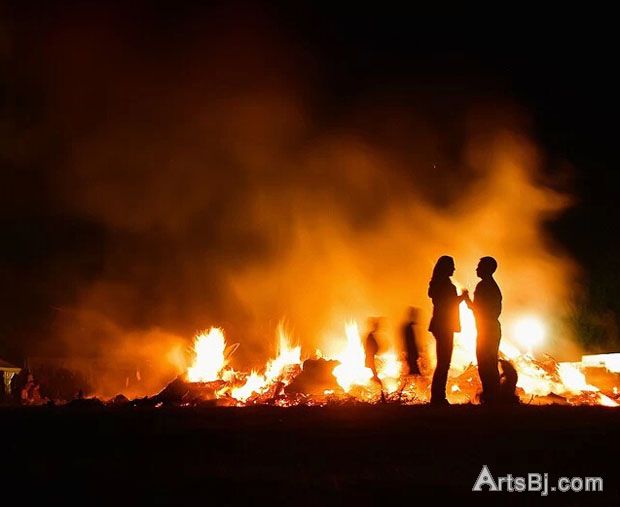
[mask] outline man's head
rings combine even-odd
[[[368,319],[368,323],[369,327],[372,332],[378,332],[381,325],[380,318],[378,317],[372,317]]]
[[[487,256],[481,258],[476,269],[476,273],[480,279],[488,278],[492,277],[497,268],[497,261],[493,257]]]

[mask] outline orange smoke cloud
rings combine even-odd
[[[329,354],[347,319],[364,322],[368,315],[385,315],[384,341],[395,341],[395,330],[410,304],[423,308],[421,326],[426,326],[430,309],[426,290],[433,264],[442,253],[456,257],[456,280],[473,290],[476,281],[474,270],[479,256],[494,255],[501,264],[496,276],[505,296],[504,323],[523,310],[534,309],[546,319],[560,321],[575,272],[573,264],[550,244],[542,225],[569,204],[567,198],[540,184],[540,157],[514,108],[504,105],[501,113],[460,99],[415,89],[401,97],[377,94],[348,100],[341,110],[322,107],[319,74],[300,48],[274,33],[268,19],[223,12],[176,43],[179,47],[154,61],[116,35],[114,20],[90,33],[92,19],[69,20],[46,33],[46,59],[54,68],[50,110],[72,143],[56,185],[64,213],[97,223],[105,233],[101,271],[87,279],[75,280],[77,298],[52,331],[71,355],[100,354],[159,365],[159,381],[178,372],[195,330],[223,326],[230,341],[242,343],[233,360],[251,368],[274,356],[274,328],[286,316],[307,354],[319,346]],[[89,32],[98,58],[79,44]],[[460,101],[453,114],[445,109]],[[553,336],[567,338],[565,329]]]

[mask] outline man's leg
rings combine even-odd
[[[499,346],[501,335],[499,327],[499,322],[496,327],[495,324],[488,334],[489,341],[488,348],[488,388],[492,399],[495,401],[499,398],[500,388],[500,376],[498,368],[498,362]]]
[[[478,369],[483,391],[483,403],[491,403],[497,400],[499,392],[500,380],[498,365],[499,335],[494,329],[482,329],[478,331],[477,349],[476,349],[478,364]]]
[[[486,352],[486,340],[483,331],[479,329],[478,332],[476,348],[476,355],[478,366],[478,371],[482,389],[481,402],[488,402],[487,398],[489,391],[488,373]]]

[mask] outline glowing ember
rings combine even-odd
[[[196,336],[194,346],[195,357],[193,365],[187,369],[187,377],[190,382],[211,382],[219,379],[219,375],[225,365],[225,353],[226,343],[222,329],[213,327],[206,334],[202,333]]]

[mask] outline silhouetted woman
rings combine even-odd
[[[448,405],[446,397],[446,385],[453,348],[454,332],[460,332],[459,303],[468,295],[466,290],[461,296],[457,296],[457,289],[450,279],[456,269],[453,258],[449,256],[442,256],[438,260],[433,270],[432,277],[429,284],[428,295],[433,301],[433,313],[429,328],[436,340],[436,349],[437,363],[433,377],[431,391],[431,404]]]

